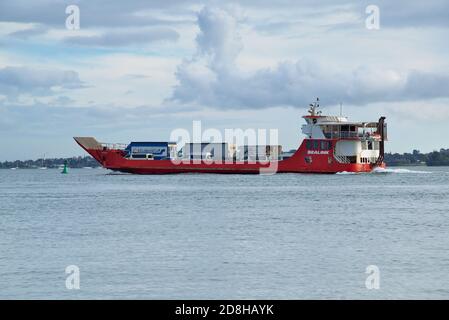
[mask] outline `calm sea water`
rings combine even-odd
[[[418,167],[392,170],[383,173],[326,175],[298,174],[282,174],[273,176],[229,175],[183,175],[149,176],[114,174],[102,169],[71,169],[68,175],[61,175],[58,170],[0,170],[0,298],[52,299],[107,298],[180,298],[271,298],[275,299],[344,298],[449,298],[449,168]],[[67,290],[65,267],[76,264],[80,270],[80,290]],[[380,289],[368,290],[365,285],[367,265],[376,265],[380,272]]]

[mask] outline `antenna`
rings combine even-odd
[[[342,116],[342,102],[340,102],[340,116]]]
[[[317,109],[319,106],[319,99],[318,97],[314,103],[310,103],[309,106],[310,107],[308,111],[312,117],[313,116],[320,115],[321,113],[321,111],[317,111]]]

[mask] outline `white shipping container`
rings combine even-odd
[[[198,159],[221,160],[225,160],[233,157],[235,152],[235,145],[226,143],[186,143],[182,150],[182,158],[187,159]]]
[[[282,145],[250,145],[248,146],[240,146],[237,148],[236,157],[239,160],[278,160],[282,152]]]

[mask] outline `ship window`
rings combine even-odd
[[[310,156],[306,156],[308,157],[305,157],[305,162],[308,164],[312,163],[312,158]]]
[[[306,149],[311,150],[330,150],[332,147],[332,145],[330,141],[321,140],[306,140]]]
[[[355,156],[349,156],[347,157],[351,164],[352,163],[357,163],[357,157]]]
[[[369,150],[373,150],[373,145],[372,141],[368,141],[368,145],[367,149]]]
[[[366,150],[367,148],[367,144],[364,140],[363,142],[362,140],[361,145],[362,150]]]
[[[331,148],[331,143],[328,141],[321,141],[321,150],[330,150]]]
[[[306,143],[306,148],[309,150],[313,149],[312,148],[312,141],[311,140],[307,140]]]

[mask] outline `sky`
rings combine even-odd
[[[85,155],[73,140],[72,136],[94,136],[101,142],[168,141],[172,130],[182,128],[192,131],[192,121],[200,120],[204,128],[279,129],[279,143],[286,149],[297,148],[303,138],[300,128],[309,103],[319,97],[323,114],[338,115],[342,104],[343,114],[356,121],[375,121],[381,116],[386,116],[388,124],[387,152],[409,152],[415,149],[425,152],[449,147],[449,40],[449,2],[441,0],[424,1],[266,0],[216,1],[168,0],[87,1],[37,0],[0,1],[0,161]],[[70,4],[79,7],[79,28],[72,28],[72,11],[65,12]],[[373,17],[372,5],[378,7],[378,16]]]

